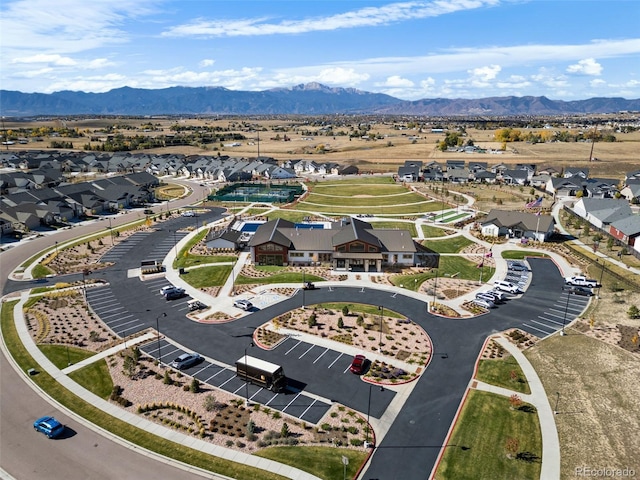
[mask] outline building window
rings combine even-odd
[[[291,257],[303,257],[305,256],[304,252],[290,252],[289,255]]]
[[[408,260],[413,258],[413,255],[411,254],[403,254],[402,257],[403,259]]]
[[[365,251],[365,246],[363,243],[359,242],[354,242],[349,245],[349,251],[353,253],[364,253]]]

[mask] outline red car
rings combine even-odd
[[[356,355],[353,360],[350,367],[350,371],[355,374],[359,375],[363,373],[366,365],[366,357],[363,355]]]

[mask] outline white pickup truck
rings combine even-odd
[[[579,286],[591,288],[598,288],[598,282],[592,279],[588,279],[584,276],[571,276],[565,278],[565,283],[570,286]]]

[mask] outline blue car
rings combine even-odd
[[[41,432],[49,438],[55,438],[61,435],[65,431],[65,426],[58,421],[53,417],[49,416],[45,416],[40,418],[35,421],[33,425],[35,430]]]

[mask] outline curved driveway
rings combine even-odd
[[[423,479],[428,477],[471,377],[475,361],[486,336],[511,327],[521,327],[524,322],[539,315],[541,310],[557,308],[563,304],[561,288],[563,281],[555,265],[550,260],[532,259],[532,282],[523,299],[513,299],[487,315],[478,318],[453,320],[434,316],[426,312],[426,304],[421,300],[395,293],[363,288],[334,287],[331,292],[324,288],[306,293],[305,304],[333,301],[357,302],[378,305],[400,312],[418,323],[428,332],[433,342],[434,355],[431,364],[416,384],[413,391],[384,438],[378,446],[363,478],[396,478]],[[188,219],[178,219],[164,223],[160,232],[154,234],[153,242],[142,242],[129,252],[123,262],[96,275],[108,279],[112,293],[141,323],[140,329],[154,327],[159,316],[163,313],[161,332],[187,348],[232,365],[248,347],[253,329],[270,319],[300,305],[300,298],[293,297],[230,323],[219,325],[198,324],[187,320],[182,312],[158,295],[149,295],[149,290],[136,278],[127,278],[126,269],[139,266],[139,260],[148,258],[150,251],[169,237],[164,249],[171,248],[171,231],[175,232],[176,223]],[[251,354],[283,365],[287,374],[312,394],[340,402],[362,412],[368,411],[369,388],[352,376],[336,376],[309,366],[297,357],[287,357],[280,348],[267,353],[253,348]],[[390,394],[375,392],[371,397],[371,414],[378,419],[390,401]]]

